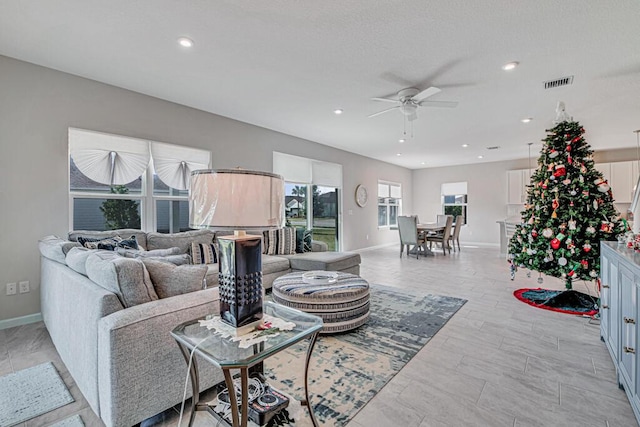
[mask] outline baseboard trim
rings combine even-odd
[[[396,243],[387,243],[379,245],[371,246],[354,250],[354,251],[358,252],[362,252],[374,250],[399,244],[399,242],[394,242]]]
[[[41,313],[37,313],[29,315],[8,319],[4,320],[0,320],[0,330],[14,327],[29,324],[38,322],[43,320]]]
[[[462,240],[461,245],[463,249],[465,245],[468,246],[476,246],[482,248],[500,248],[500,244],[498,243],[477,242],[473,242],[463,241]]]

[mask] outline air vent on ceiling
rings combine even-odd
[[[500,148],[499,146],[489,146],[491,147],[486,147],[487,150],[496,150]]]
[[[567,77],[563,77],[558,79],[547,81],[544,82],[544,88],[546,89],[550,89],[568,85],[571,85],[573,82],[573,77],[575,76],[569,76]]]

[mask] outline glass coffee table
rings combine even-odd
[[[277,335],[268,337],[266,341],[251,345],[247,348],[241,348],[239,343],[201,325],[198,319],[184,323],[176,327],[171,333],[178,344],[188,365],[193,394],[189,426],[193,425],[196,411],[207,411],[219,420],[228,422],[208,404],[199,402],[199,376],[196,358],[191,356],[192,352],[214,365],[222,369],[227,389],[234,390],[232,369],[239,369],[241,384],[241,397],[239,406],[235,393],[228,393],[231,409],[240,406],[241,412],[240,418],[237,410],[231,410],[232,422],[233,427],[247,427],[249,419],[249,402],[248,395],[249,369],[261,364],[264,360],[305,339],[310,338],[305,361],[304,378],[305,399],[300,403],[307,407],[314,427],[318,426],[309,400],[308,383],[308,371],[310,358],[319,332],[324,324],[320,317],[270,302],[266,302],[263,309],[264,314],[295,324],[291,330],[279,330]]]

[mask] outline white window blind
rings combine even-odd
[[[335,188],[342,188],[342,165],[334,163],[326,162],[277,152],[273,152],[273,172],[283,176],[285,181],[304,184],[310,184]]]
[[[69,147],[70,155],[78,169],[85,175],[95,182],[110,185],[122,185],[132,182],[143,174],[149,164],[150,159],[149,146],[147,141],[115,135],[70,128],[69,133]]]
[[[443,183],[441,187],[441,195],[463,195],[467,194],[467,182],[457,182],[453,183]]]
[[[401,193],[401,186],[398,184],[382,183],[378,182],[378,197],[382,198],[386,198],[390,197],[399,199],[402,198]]]
[[[208,169],[210,162],[210,151],[156,142],[151,142],[151,150],[155,172],[162,181],[168,186],[180,190],[189,190],[190,175],[193,170],[204,169]]]

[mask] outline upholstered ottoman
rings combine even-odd
[[[328,284],[311,284],[304,281],[302,276],[306,272],[294,272],[277,278],[272,284],[272,298],[277,303],[319,316],[323,319],[324,326],[320,333],[327,334],[347,331],[365,324],[369,316],[369,285],[367,281],[358,276],[349,273],[337,272],[336,282]]]

